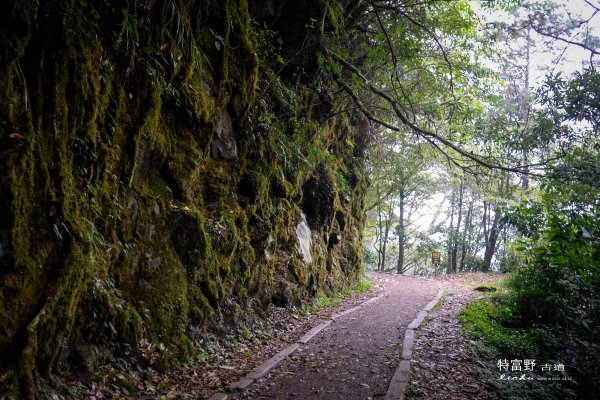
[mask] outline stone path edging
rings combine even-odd
[[[384,294],[372,298],[358,305],[334,315],[329,319],[316,326],[304,335],[293,344],[287,347],[254,369],[244,377],[228,386],[228,390],[235,391],[245,390],[258,379],[261,378],[267,374],[301,346],[307,343],[322,330],[343,316],[355,311],[384,297]],[[216,392],[206,400],[226,400],[230,397],[226,393],[220,392]]]
[[[439,285],[438,291],[434,299],[430,302],[418,313],[416,317],[407,328],[404,335],[402,350],[401,360],[390,382],[385,398],[385,400],[403,400],[410,373],[410,361],[413,352],[415,331],[421,324],[429,312],[438,304],[442,297],[444,292],[442,285]],[[216,398],[211,400],[220,400]]]

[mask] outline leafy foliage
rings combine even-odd
[[[600,187],[596,180],[600,158],[596,122],[592,114],[598,111],[598,103],[585,93],[596,84],[597,73],[589,70],[583,74],[575,74],[569,82],[554,78],[549,80],[541,98],[543,104],[553,105],[548,111],[554,123],[556,137],[570,139],[565,144],[557,161],[548,165],[547,177],[541,180],[539,195],[507,210],[506,218],[522,237],[515,247],[518,257],[513,283],[516,302],[513,308],[518,312],[520,324],[543,327],[558,340],[548,343],[549,350],[559,354],[573,369],[578,382],[577,393],[581,398],[600,393],[600,386],[591,378],[600,372],[596,361],[600,355],[600,343],[596,334],[600,321],[600,200]],[[573,125],[585,121],[588,125]]]
[[[333,307],[339,304],[344,300],[353,295],[366,292],[372,287],[372,280],[366,277],[355,283],[349,286],[334,288],[327,292],[320,293],[312,300],[312,304],[302,306],[300,311],[307,314],[316,314],[321,310],[328,307]]]
[[[560,355],[555,352],[555,347],[561,340],[555,331],[543,328],[523,325],[520,316],[515,310],[516,299],[513,292],[508,291],[475,301],[462,310],[459,316],[461,323],[468,334],[480,341],[473,349],[474,356],[479,362],[478,371],[481,377],[495,389],[501,398],[514,400],[537,399],[570,399],[579,398],[574,390],[577,386],[571,381],[545,380],[549,378],[561,379],[563,375],[559,372],[541,370],[541,365],[561,362]],[[523,372],[510,373],[499,369],[498,362],[505,360],[510,364],[510,360],[522,360],[525,359],[535,360],[536,366],[533,370],[524,373],[533,380],[503,380],[499,378],[502,373],[511,376],[521,376]],[[575,371],[571,368],[565,367],[566,373],[570,376]]]

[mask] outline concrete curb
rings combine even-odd
[[[336,320],[343,316],[359,309],[363,305],[359,305],[357,306],[356,306],[341,312],[333,315],[331,318],[331,319],[335,321]]]
[[[227,400],[228,398],[227,394],[223,393],[216,393],[212,395],[208,400]]]
[[[331,324],[332,320],[328,320],[313,328],[307,333],[301,337],[298,341],[299,343],[304,344],[308,343],[308,341],[318,334],[320,331]]]
[[[438,304],[442,297],[444,292],[442,285],[438,284],[438,291],[434,299],[430,302],[419,312],[415,318],[407,328],[405,332],[402,347],[401,361],[394,374],[391,380],[386,393],[385,400],[403,400],[409,378],[410,370],[410,360],[412,356],[414,345],[415,330],[419,327],[429,312]]]
[[[263,363],[239,380],[229,385],[227,389],[230,391],[243,391],[259,379],[266,375],[290,355],[303,345],[306,344],[321,331],[332,323],[343,316],[358,310],[365,306],[374,303],[386,295],[379,295],[368,300],[358,305],[334,315],[329,319],[316,326],[305,334],[295,343],[284,349]],[[206,400],[227,400],[229,397],[227,393],[220,392],[216,392]]]

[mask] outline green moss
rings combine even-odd
[[[247,2],[203,2],[198,6],[181,2],[167,10],[149,3],[130,11],[124,26],[122,10],[79,1],[54,2],[34,21],[36,2],[28,1],[21,7],[9,6],[21,33],[2,50],[0,114],[7,122],[0,135],[1,169],[9,172],[0,178],[1,205],[10,211],[6,230],[11,263],[0,279],[0,356],[10,362],[0,367],[0,376],[18,366],[22,384],[35,390],[35,375],[49,375],[67,348],[82,349],[78,357],[88,357],[90,344],[117,352],[144,339],[165,345],[160,364],[165,366],[193,351],[188,326],[227,320],[223,315],[235,309],[238,314],[257,297],[263,307],[277,297],[293,305],[337,284],[349,285],[361,275],[362,186],[347,185],[340,177],[352,170],[351,158],[343,144],[352,133],[349,120],[320,127],[313,117],[314,90],[307,85],[284,83],[270,68],[275,38],[251,22]],[[324,163],[332,192],[330,215],[313,232],[313,262],[307,266],[296,253],[296,232],[305,195],[302,185]],[[210,149],[215,126],[224,109],[232,116],[239,158],[228,160],[211,158]],[[331,232],[343,230],[343,243],[330,249],[326,239]],[[221,48],[215,48],[213,31],[224,37]],[[164,19],[165,12],[174,18],[163,25],[150,22]],[[24,138],[8,139],[13,131]],[[345,227],[333,216],[342,214]],[[0,36],[10,34],[0,26]]]
[[[81,304],[78,318],[85,319],[91,314],[99,323],[90,324],[79,333],[82,337],[77,338],[90,343],[105,345],[111,349],[129,345],[136,346],[142,336],[142,319],[133,305],[125,300],[122,292],[116,288],[113,280],[94,278],[93,282],[89,287]]]
[[[12,199],[11,198],[12,208],[11,212],[13,220],[12,233],[12,242],[14,251],[15,265],[20,268],[25,268],[29,265],[35,264],[35,261],[31,259],[31,234],[30,229],[33,212],[33,201],[30,189],[35,185],[34,174],[35,168],[33,163],[34,157],[31,144],[24,155],[13,163],[13,168],[10,170]]]
[[[494,293],[485,298],[474,301],[460,312],[459,319],[464,328],[475,340],[471,355],[483,365],[479,373],[502,398],[519,399],[555,399],[578,398],[577,393],[580,382],[576,383],[578,371],[568,361],[573,355],[573,348],[566,350],[565,346],[570,347],[572,337],[543,326],[522,327],[515,323],[520,319],[515,317],[514,293]],[[497,378],[501,373],[513,377],[522,375],[519,371],[498,371],[498,360],[522,359],[525,353],[527,359],[535,360],[538,365],[553,364],[555,359],[565,364],[567,373],[574,380],[570,381],[552,380],[558,378],[553,373],[534,368],[526,373],[530,380],[503,380]],[[586,351],[590,351],[589,345]]]
[[[482,339],[487,343],[494,347],[499,349],[506,354],[526,354],[531,352],[539,341],[539,333],[534,330],[526,330],[515,326],[515,319],[513,315],[512,297],[505,294],[502,294],[475,301],[462,310],[459,315],[459,320],[468,333],[477,338]]]
[[[321,310],[328,307],[334,307],[338,305],[348,298],[354,295],[366,292],[372,287],[372,281],[368,278],[364,277],[355,283],[347,286],[342,285],[336,288],[330,289],[332,290],[322,292],[316,295],[309,305],[306,305],[300,309],[304,313],[310,313],[315,314]]]
[[[4,66],[10,65],[22,56],[34,31],[34,21],[31,17],[37,14],[38,2],[32,0],[30,1],[24,1],[17,3],[7,2],[3,4],[0,9],[0,27],[0,40],[6,44],[2,46],[1,55]]]

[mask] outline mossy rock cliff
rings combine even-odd
[[[347,284],[362,276],[361,237],[365,186],[360,142],[365,140],[365,124],[352,115],[328,116],[336,101],[322,94],[327,85],[318,72],[318,50],[309,48],[293,60],[299,37],[311,37],[310,21],[320,15],[320,2],[299,1],[287,11],[269,1],[225,1],[147,0],[132,2],[92,0],[7,0],[0,5],[0,347],[0,396],[36,398],[39,383],[47,380],[58,367],[78,362],[91,368],[90,347],[98,354],[137,348],[143,340],[168,348],[165,366],[194,352],[198,337],[188,332],[222,321],[224,301],[237,303],[240,307],[296,304],[335,284]],[[296,21],[291,31],[280,31],[290,20]]]

